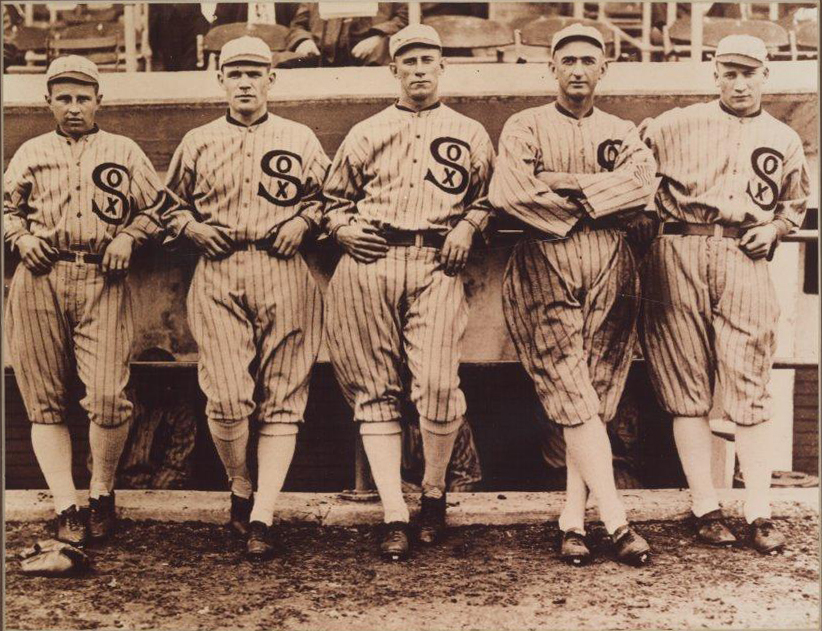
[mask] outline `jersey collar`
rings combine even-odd
[[[226,111],[226,121],[230,124],[240,127],[251,127],[256,126],[265,122],[269,117],[269,113],[265,112],[262,116],[253,122],[249,125],[246,125],[231,116],[230,111]]]
[[[561,105],[558,101],[555,101],[554,104],[557,111],[561,114],[565,116],[574,120],[578,120],[576,116],[568,110]],[[593,105],[583,116],[582,118],[586,118],[592,116],[594,109]]]
[[[94,134],[99,132],[99,126],[95,123],[90,129],[82,133],[78,139],[88,135]],[[56,133],[61,136],[67,138],[72,138],[62,130],[58,124],[56,129]]]
[[[753,118],[759,116],[762,112],[761,106],[757,111],[750,114],[744,115],[740,115],[736,113],[724,104],[721,100],[718,100],[719,106],[725,113],[736,118]]]
[[[431,105],[420,110],[414,110],[402,105],[397,102],[394,104],[397,109],[403,111],[413,113],[419,113],[436,109],[441,106],[441,102],[437,101]]]

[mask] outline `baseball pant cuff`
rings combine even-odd
[[[437,421],[420,417],[420,428],[434,434],[443,435],[452,434],[458,430],[464,421],[464,416],[450,421]]]
[[[291,422],[265,422],[260,425],[259,434],[267,436],[280,436],[297,435],[299,431],[299,424]]]
[[[394,420],[392,421],[385,421],[375,422],[359,421],[360,435],[384,435],[401,434],[401,425],[399,420]]]
[[[30,419],[30,423],[38,425],[52,425],[61,424],[64,422],[65,414],[41,414],[36,417]]]
[[[298,424],[302,422],[302,418],[293,413],[279,412],[280,413],[266,414],[261,414],[257,417],[263,425],[270,424]]]

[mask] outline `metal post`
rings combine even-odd
[[[769,5],[769,19],[772,21],[777,21],[779,18],[779,7],[777,2],[770,2]]]
[[[691,21],[691,61],[695,63],[701,63],[702,59],[703,43],[703,17],[704,13],[700,4],[695,3],[691,5],[692,12]]]
[[[355,458],[354,462],[355,488],[350,490],[345,490],[340,493],[340,497],[344,500],[366,502],[379,500],[379,496],[374,487],[371,477],[370,467],[364,449],[362,441],[362,437],[358,434],[355,441]]]
[[[24,24],[27,26],[32,26],[34,22],[34,7],[33,3],[24,3]]]
[[[133,3],[126,3],[124,6],[124,25],[125,47],[125,67],[127,72],[137,72],[136,33],[135,8]]]
[[[421,7],[419,2],[409,2],[408,5],[409,24],[419,24],[421,21]]]
[[[578,0],[573,3],[573,17],[578,19],[584,17],[584,2]]]
[[[667,4],[666,25],[669,26],[675,22],[677,18],[677,2],[668,2]]]
[[[651,61],[651,41],[650,37],[651,31],[651,8],[651,2],[647,1],[642,2],[642,33],[641,38],[642,42],[641,61],[645,63]]]

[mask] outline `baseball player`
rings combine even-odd
[[[386,559],[401,560],[409,553],[408,525],[409,513],[401,492],[401,365],[405,359],[411,375],[410,397],[419,412],[425,462],[419,536],[422,543],[435,543],[445,527],[445,476],[454,443],[466,411],[465,397],[459,388],[460,347],[467,321],[467,305],[461,274],[476,236],[487,232],[490,209],[487,202],[487,184],[495,158],[492,144],[483,126],[439,102],[438,83],[444,68],[439,37],[432,27],[412,24],[397,33],[390,39],[391,71],[400,84],[401,96],[394,104],[353,127],[336,153],[326,184],[326,228],[345,251],[327,288],[327,338],[334,371],[355,416],[384,510],[386,533],[380,549]]]
[[[661,182],[655,202],[663,225],[649,252],[642,283],[650,308],[644,309],[644,344],[652,381],[662,407],[674,417],[673,428],[677,448],[692,494],[692,520],[699,542],[727,546],[737,540],[724,521],[711,480],[709,411],[716,376],[726,414],[736,425],[735,443],[747,491],[744,510],[752,546],[762,553],[773,553],[784,547],[785,539],[770,520],[769,489],[772,475],[770,433],[771,402],[767,389],[772,364],[779,310],[766,261],[781,238],[801,225],[809,192],[809,179],[801,142],[796,132],[761,109],[761,91],[768,76],[767,55],[763,41],[749,36],[729,36],[718,43],[715,60],[715,80],[720,92],[719,100],[674,109],[642,124],[641,133],[656,155]]]
[[[515,246],[504,276],[503,291],[505,318],[521,360],[533,380],[545,411],[552,420],[562,426],[567,448],[567,501],[559,520],[561,536],[560,558],[581,565],[591,556],[584,540],[584,519],[587,487],[593,494],[620,561],[640,564],[648,559],[649,546],[627,523],[625,511],[615,488],[611,450],[605,424],[613,418],[626,380],[634,345],[639,286],[633,258],[620,227],[620,213],[643,206],[653,189],[654,161],[633,124],[594,108],[594,90],[606,70],[603,38],[595,28],[574,24],[554,34],[550,67],[560,89],[555,102],[514,114],[505,125],[499,143],[499,162],[490,186],[491,203],[527,224],[527,237]]]
[[[115,522],[114,484],[116,468],[128,434],[133,407],[124,394],[129,377],[129,360],[133,333],[131,300],[125,276],[134,250],[151,237],[161,232],[158,217],[169,201],[148,158],[132,139],[100,130],[94,121],[103,98],[99,88],[99,72],[94,63],[84,57],[68,56],[53,60],[46,72],[46,100],[57,122],[56,130],[26,141],[12,158],[4,175],[4,206],[5,240],[19,253],[21,261],[14,274],[9,291],[6,315],[10,359],[32,427],[33,451],[53,497],[57,515],[57,539],[80,546],[89,538],[104,539],[112,532]],[[86,388],[80,403],[90,418],[89,443],[94,462],[90,485],[89,513],[80,510],[71,470],[72,450],[66,419],[67,399],[75,371]]]
[[[206,413],[211,434],[231,484],[231,526],[247,539],[248,558],[262,560],[275,553],[271,528],[276,500],[293,457],[297,435],[307,401],[309,375],[319,349],[322,330],[321,295],[298,248],[321,219],[321,187],[329,161],[314,133],[308,128],[267,112],[267,95],[275,80],[269,47],[259,38],[244,36],[226,43],[221,51],[218,79],[228,99],[227,115],[188,132],[173,155],[167,176],[167,186],[188,205],[166,215],[172,241],[183,236],[201,251],[187,298],[188,320],[199,349],[199,383],[207,398]],[[252,487],[246,461],[249,421],[253,415],[259,423],[257,494],[252,498]]]

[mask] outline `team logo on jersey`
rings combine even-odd
[[[753,182],[749,181],[746,188],[747,193],[753,202],[765,211],[771,211],[775,209],[779,192],[779,188],[776,180],[776,175],[784,161],[784,156],[779,151],[766,147],[762,147],[753,151],[751,157],[752,168],[757,178]]]
[[[612,140],[610,139],[600,143],[597,149],[597,161],[600,167],[607,171],[613,171],[618,156],[622,141],[617,139]]]
[[[470,154],[471,148],[469,144],[462,140],[451,137],[440,137],[431,142],[430,148],[431,154],[435,161],[444,167],[443,172],[438,178],[430,168],[427,171],[424,180],[432,183],[444,192],[457,195],[462,193],[467,189],[469,181],[469,172],[460,162],[466,156]]]
[[[129,189],[129,171],[122,165],[110,161],[99,165],[92,171],[92,178],[94,185],[104,193],[104,205],[99,205],[96,199],[92,199],[92,210],[101,220],[109,224],[117,225],[123,223],[131,210],[135,205],[134,200],[129,200],[123,191]]]
[[[262,183],[259,184],[257,194],[273,204],[280,206],[292,206],[302,198],[302,183],[301,178],[291,173],[300,170],[295,168],[295,164],[302,166],[302,160],[299,155],[285,150],[273,150],[266,153],[261,160],[261,168],[265,174],[273,178],[275,189],[273,193],[264,187]]]

